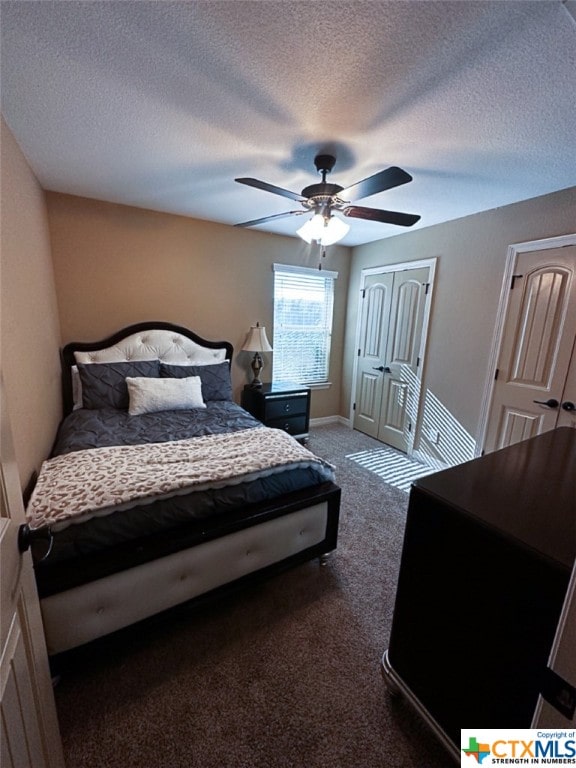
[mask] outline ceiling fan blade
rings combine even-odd
[[[337,196],[342,200],[353,201],[367,197],[412,181],[412,176],[398,167],[393,166],[356,183],[340,191]]]
[[[346,216],[407,227],[412,226],[420,220],[420,215],[383,210],[359,206],[349,206],[346,208],[342,209],[342,213]]]
[[[239,227],[247,227],[254,226],[277,219],[278,219],[293,215],[299,215],[311,212],[304,210],[295,210],[268,216],[234,225],[234,226]]]
[[[306,198],[299,194],[279,187],[257,179],[251,178],[236,178],[235,181],[261,190],[266,191],[300,202],[304,202]]]

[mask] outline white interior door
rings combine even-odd
[[[0,377],[1,452],[0,457],[0,559],[1,565],[0,602],[0,685],[1,743],[0,762],[1,768],[64,768],[64,761],[48,664],[48,660],[30,553],[21,554],[18,547],[18,532],[20,524],[24,522],[24,514],[2,382]]]
[[[576,340],[575,338],[571,359],[565,384],[560,401],[557,424],[558,427],[566,426],[576,428]]]
[[[507,315],[505,320],[484,447],[486,451],[493,451],[552,429],[561,424],[574,425],[574,414],[569,403],[576,403],[574,349],[576,334],[576,245],[545,250],[527,252],[518,256],[511,285]]]
[[[356,379],[356,392],[354,416],[354,428],[376,438],[379,430],[385,365],[388,342],[388,329],[392,300],[394,272],[366,276],[364,284],[362,302],[360,339],[358,351],[358,361]]]
[[[383,374],[384,379],[379,427],[377,438],[382,441],[403,451],[407,452],[413,441],[413,436],[416,426],[420,396],[420,355],[425,299],[429,275],[428,267],[394,273],[394,281],[388,329],[387,360]]]
[[[426,299],[430,275],[430,267],[407,268],[366,276],[363,289],[354,412],[354,428],[406,452],[411,448],[415,431],[420,397],[421,361],[420,357]]]

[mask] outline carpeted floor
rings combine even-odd
[[[378,443],[379,446],[346,455],[345,458],[353,461],[376,474],[387,483],[408,493],[412,484],[415,479],[422,477],[435,471],[433,467],[426,466],[410,459],[406,455],[391,447]]]
[[[451,768],[453,761],[403,700],[389,696],[380,673],[380,659],[388,643],[408,496],[345,456],[379,447],[379,442],[337,424],[313,428],[309,448],[337,465],[337,480],[343,491],[338,549],[325,568],[311,562],[193,612],[184,607],[114,635],[74,655],[55,690],[67,768],[343,768]]]

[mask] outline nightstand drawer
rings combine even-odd
[[[285,431],[291,435],[301,435],[308,432],[306,414],[303,415],[284,418],[280,418],[267,421],[267,426]]]
[[[265,425],[274,428],[283,430],[300,440],[306,440],[309,432],[310,402],[310,389],[290,382],[264,383],[259,389],[247,385],[242,392],[241,406]]]
[[[307,413],[308,405],[308,396],[304,394],[295,396],[284,396],[276,398],[267,398],[265,407],[266,411],[266,419],[275,419],[287,416],[304,415]]]

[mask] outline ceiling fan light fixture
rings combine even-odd
[[[315,214],[312,218],[307,220],[304,225],[297,230],[298,235],[309,244],[314,240],[319,240],[322,236],[325,224],[324,217],[320,214]]]
[[[321,214],[316,214],[304,224],[301,228],[297,230],[297,234],[308,243],[316,241],[325,246],[333,244],[339,241],[346,235],[349,230],[350,226],[336,216],[332,215],[325,217]]]
[[[322,236],[320,240],[320,245],[327,246],[335,243],[342,239],[348,233],[350,226],[338,217],[332,215],[327,222]]]

